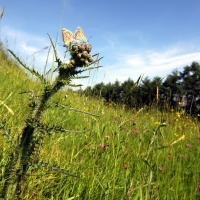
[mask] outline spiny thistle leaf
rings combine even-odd
[[[22,62],[19,58],[20,57],[18,57],[13,53],[15,52],[10,51],[12,50],[7,49],[14,57],[20,64],[32,74],[39,78],[41,81],[41,82],[46,83],[46,80],[43,75],[42,75],[38,72],[33,69],[31,69],[23,63]]]
[[[71,130],[67,130],[64,128],[60,126],[54,126],[56,125],[50,126],[49,125],[44,123],[40,123],[39,121],[32,119],[28,119],[26,120],[25,120],[27,124],[33,127],[37,128],[37,130],[39,130],[41,132],[51,134],[53,132],[69,132],[78,133],[87,132],[87,130],[79,131]]]
[[[68,108],[70,110],[74,110],[74,111],[83,113],[89,115],[96,117],[102,117],[100,116],[99,115],[84,111],[76,108],[70,107],[70,105],[58,104],[58,102],[56,102],[55,101],[54,106],[57,107]],[[51,106],[50,104],[50,107],[54,105],[52,104]]]
[[[12,137],[10,133],[11,131],[9,128],[7,131],[6,124],[6,120],[3,120],[0,124],[0,129],[4,130],[3,131],[2,135],[6,136],[8,144],[9,142],[12,143],[13,147],[16,147],[16,142],[13,137]]]
[[[90,76],[77,76],[75,77],[70,78],[72,79],[79,79],[88,78]]]
[[[68,176],[72,176],[78,178],[79,176],[71,174],[69,174],[69,172],[67,170],[63,169],[58,166],[52,166],[48,164],[50,163],[41,162],[37,164],[29,165],[29,171],[32,171],[37,169],[46,168],[48,170],[54,171],[54,173],[60,173],[64,174]]]
[[[77,69],[76,74],[80,74],[80,73],[94,69],[96,69],[101,67],[103,66],[95,66],[97,67],[93,67],[87,68],[83,70],[78,70]]]
[[[89,115],[97,117],[102,117],[100,116],[99,115],[88,112],[74,108],[70,108],[70,110],[74,110],[74,111],[78,112]]]
[[[74,85],[76,84],[69,84],[70,87],[79,87],[84,86],[82,84]]]
[[[61,63],[62,63],[57,54],[57,52],[54,45],[52,40],[49,34],[47,33],[49,38],[54,51],[54,55],[56,60],[55,61],[59,64],[57,65],[61,65]]]

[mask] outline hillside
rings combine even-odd
[[[196,199],[200,198],[200,162],[198,158],[200,157],[200,125],[198,121],[179,111],[173,110],[169,112],[161,112],[155,108],[143,107],[139,111],[126,109],[126,106],[119,106],[113,103],[107,104],[101,99],[94,99],[69,90],[59,92],[50,102],[50,106],[57,102],[62,103],[63,107],[51,106],[47,109],[42,118],[43,123],[57,126],[65,128],[66,132],[60,133],[53,133],[44,137],[41,153],[39,159],[41,165],[32,169],[29,173],[27,183],[24,183],[22,194],[23,199],[109,199],[166,199],[181,200]],[[19,137],[20,130],[24,124],[24,120],[29,116],[29,97],[30,93],[22,93],[28,90],[33,90],[36,94],[40,94],[41,83],[32,80],[26,74],[3,50],[0,50],[0,100],[2,101],[9,97],[4,103],[14,112],[13,116],[5,106],[1,105],[0,110],[0,122],[7,119],[7,125],[11,130],[11,134],[15,139]],[[5,137],[1,133],[0,138],[0,151],[1,167],[5,163],[5,159],[4,155],[7,150],[8,145],[5,141]],[[63,169],[67,170],[68,174],[63,171],[55,170],[59,166]],[[2,180],[0,189],[4,186]],[[52,169],[49,165],[54,166],[54,170]]]

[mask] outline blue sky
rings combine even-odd
[[[47,55],[47,50],[42,52],[36,53],[50,44],[47,34],[48,32],[57,46],[59,55],[63,58],[65,49],[62,45],[61,29],[64,27],[74,32],[78,26],[81,26],[93,48],[92,53],[99,53],[104,57],[99,64],[104,66],[104,67],[91,73],[91,79],[82,81],[85,86],[101,82],[113,82],[117,79],[122,82],[130,78],[136,81],[140,74],[152,78],[156,76],[166,77],[166,75],[171,73],[173,69],[177,69],[181,70],[184,66],[189,65],[194,61],[200,62],[200,1],[196,0],[120,0],[103,0],[99,1],[89,0],[84,1],[80,0],[34,0],[30,1],[24,0],[13,1],[9,0],[0,0],[0,8],[5,7],[5,13],[0,23],[0,38],[11,49],[23,58],[24,62],[33,66],[39,71],[43,71]],[[51,67],[52,53],[49,58],[49,68]]]

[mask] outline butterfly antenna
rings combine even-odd
[[[59,46],[61,46],[65,47],[65,45],[58,43]]]
[[[93,37],[91,35],[87,40],[89,43],[89,39]]]

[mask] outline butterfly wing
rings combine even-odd
[[[64,28],[62,30],[62,36],[64,44],[65,47],[69,47],[73,39],[73,33],[70,31]]]
[[[74,38],[76,41],[76,42],[80,44],[81,43],[88,43],[87,40],[87,39],[81,27],[78,27],[75,32],[74,34]]]

